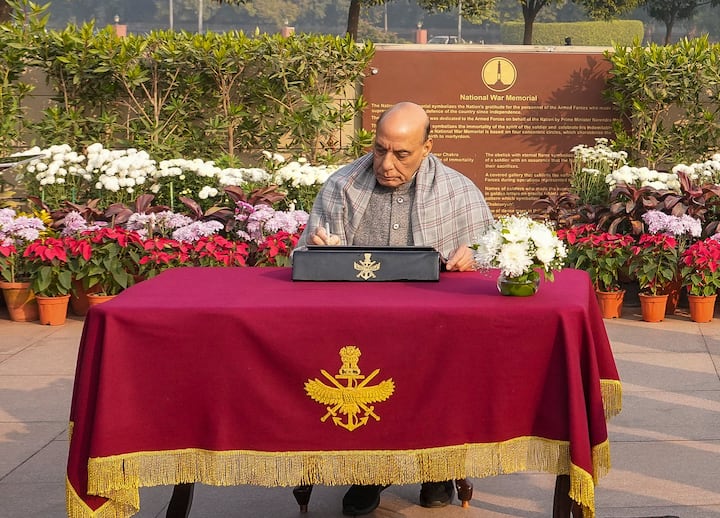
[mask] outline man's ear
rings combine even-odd
[[[433,141],[432,137],[429,137],[425,142],[423,146],[423,157],[427,157],[430,152],[431,152],[433,145]]]

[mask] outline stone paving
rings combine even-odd
[[[638,308],[626,307],[621,319],[605,321],[625,391],[623,411],[609,423],[613,467],[596,489],[597,518],[627,518],[673,516],[681,518],[720,518],[720,316],[710,323],[693,323],[682,309],[659,323],[642,323]],[[33,323],[11,322],[0,307],[0,518],[58,518],[66,516],[64,474],[68,446],[67,424],[77,350],[84,319],[71,316],[64,326],[51,327]],[[457,504],[436,511],[418,506],[419,485],[392,486],[383,493],[380,507],[371,517],[544,518],[551,517],[554,475],[527,473],[473,480],[475,490],[470,509],[463,509]],[[300,514],[289,488],[223,487],[197,486],[190,517],[219,517],[340,518],[340,504],[345,487],[315,487],[307,516]],[[164,517],[171,487],[142,489],[140,518]]]

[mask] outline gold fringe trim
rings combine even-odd
[[[66,509],[68,518],[124,518],[129,517],[139,512],[139,505],[135,508],[128,506],[121,505],[117,502],[110,500],[106,502],[99,508],[94,511],[81,499],[66,477]]]
[[[601,379],[601,392],[604,408],[606,421],[622,412],[622,386],[620,381],[616,380]]]
[[[607,475],[611,468],[610,444],[609,440],[607,440],[593,447],[592,451],[593,471],[593,480],[596,485],[598,483],[599,479]]]
[[[139,487],[198,482],[214,486],[255,485],[271,487],[307,484],[338,485],[357,484],[406,484],[471,477],[478,478],[524,471],[537,471],[555,474],[569,474],[571,478],[571,498],[581,504],[591,518],[594,514],[594,484],[610,467],[609,446],[607,442],[593,448],[593,469],[598,471],[595,477],[570,463],[569,445],[567,441],[557,441],[536,437],[520,437],[502,442],[464,445],[415,450],[392,450],[317,452],[212,451],[200,449],[189,449],[154,452],[140,452],[101,458],[90,458],[88,465],[89,493],[109,498],[109,502],[93,514],[83,513],[81,507],[89,510],[76,495],[68,494],[68,511],[71,518],[89,517],[98,518],[129,516],[139,509]]]

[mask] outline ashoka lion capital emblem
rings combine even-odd
[[[391,378],[374,385],[368,385],[381,370],[377,369],[367,376],[362,375],[358,364],[361,353],[360,349],[355,346],[345,346],[340,351],[342,365],[337,375],[333,376],[321,368],[321,373],[332,385],[328,385],[316,378],[308,381],[304,385],[307,393],[313,400],[326,406],[327,413],[321,418],[321,422],[325,422],[330,416],[336,426],[340,426],[350,431],[366,424],[371,416],[379,422],[380,418],[375,412],[375,407],[369,404],[387,400],[394,393],[394,383]],[[347,416],[344,421],[342,416]]]

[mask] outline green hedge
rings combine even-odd
[[[558,23],[533,23],[533,45],[550,45],[554,46],[563,45],[566,37],[570,37],[573,45],[594,46],[630,45],[635,41],[642,41],[644,34],[643,22],[638,20],[618,20],[614,21],[598,21]],[[501,25],[501,43],[506,44],[522,44],[523,40],[524,26],[523,22],[509,22]]]
[[[27,122],[17,107],[4,107],[0,117],[0,128],[13,139],[0,140],[1,154],[34,144],[44,147],[63,143],[77,149],[97,141],[108,148],[140,148],[160,158],[187,156],[207,158],[229,157],[229,161],[264,150],[307,156],[312,162],[329,161],[362,148],[351,141],[339,141],[343,128],[357,118],[366,104],[357,91],[364,71],[375,52],[371,42],[360,46],[349,38],[326,35],[299,34],[288,37],[256,33],[250,36],[240,32],[194,34],[182,31],[156,31],[143,35],[117,36],[112,26],[100,29],[89,23],[81,26],[71,25],[60,31],[45,29],[44,8],[34,6],[34,10],[16,8],[13,21],[0,25],[0,69],[7,81],[0,83],[0,102],[16,99],[27,93],[17,81],[23,69],[43,72],[53,92],[53,101],[37,122]]]

